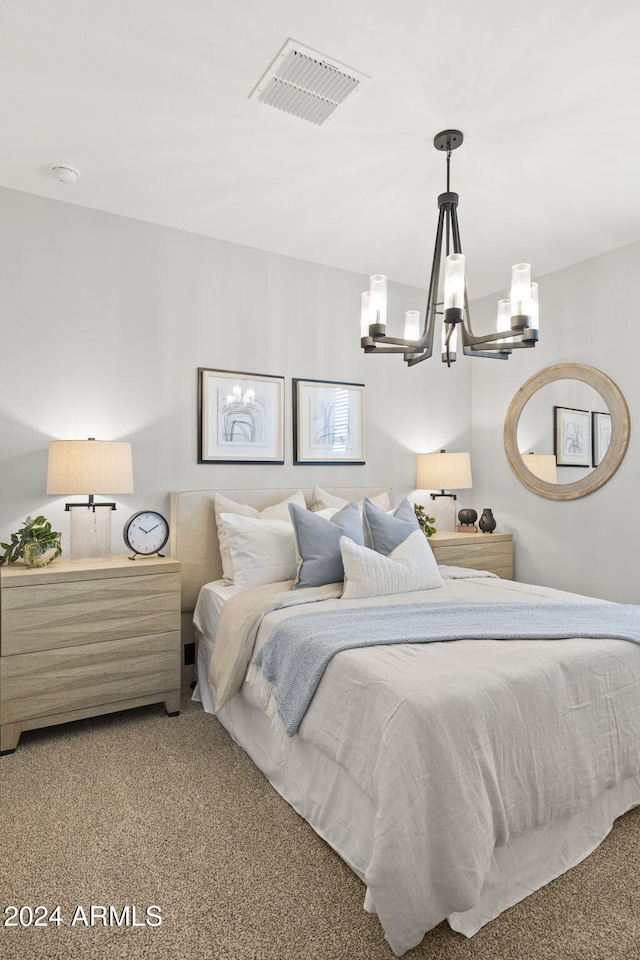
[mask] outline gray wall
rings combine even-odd
[[[640,474],[640,448],[635,438],[640,415],[640,377],[637,370],[640,353],[640,324],[636,315],[636,284],[640,269],[640,242],[539,278],[541,341],[534,351],[521,351],[508,361],[476,361],[472,370],[472,408],[474,497],[480,506],[492,506],[501,529],[512,531],[516,537],[516,575],[518,579],[624,602],[640,603],[640,516],[636,506]],[[599,369],[616,382],[627,400],[631,419],[631,441],[622,467],[604,487],[583,499],[566,502],[546,500],[525,489],[510,471],[503,450],[503,423],[511,398],[524,381],[544,367],[561,362],[585,363]],[[494,327],[497,300],[500,294],[474,302],[474,326],[478,332]]]
[[[409,370],[398,357],[364,357],[359,348],[359,301],[366,277],[0,188],[0,539],[5,539],[29,513],[44,512],[69,538],[63,498],[45,496],[47,445],[51,439],[95,437],[133,442],[135,494],[116,499],[113,550],[123,552],[120,531],[129,514],[144,507],[168,510],[168,490],[223,487],[381,484],[393,486],[397,499],[414,488],[415,452],[470,449],[472,428],[474,488],[459,495],[461,505],[493,507],[500,529],[515,532],[517,578],[627,602],[638,602],[639,521],[635,507],[640,458],[633,431],[640,408],[639,325],[634,316],[634,282],[640,263],[639,243],[540,278],[541,342],[534,351],[522,351],[507,362],[461,359],[450,371],[435,358]],[[604,488],[585,498],[567,503],[543,500],[520,485],[509,469],[502,448],[503,420],[514,392],[529,376],[548,365],[565,361],[592,364],[614,379],[628,400],[632,424],[631,445],[621,469]],[[198,365],[286,376],[286,462],[284,466],[197,465],[196,438],[196,372]],[[353,381],[367,384],[368,461],[364,467],[293,467],[289,386],[292,377]],[[399,319],[407,308],[424,305],[424,292],[392,284],[390,309]],[[498,295],[473,303],[474,328],[479,331],[492,328]]]
[[[128,515],[143,507],[168,511],[168,491],[178,489],[302,486],[391,485],[398,499],[415,485],[415,452],[470,449],[471,363],[461,363],[450,371],[435,359],[408,370],[399,357],[365,357],[359,346],[359,298],[369,279],[347,272],[0,188],[0,458],[0,539],[5,540],[27,515],[42,511],[62,531],[68,548],[68,516],[63,509],[66,498],[45,496],[47,449],[49,440],[86,438],[129,440],[133,443],[135,494],[115,498],[113,550],[124,552],[121,530]],[[286,461],[284,466],[197,464],[196,391],[198,366],[286,376]],[[292,465],[291,377],[365,382],[367,389],[367,465],[312,468]],[[423,307],[425,292],[393,284],[390,290],[390,313],[402,319],[406,309]]]

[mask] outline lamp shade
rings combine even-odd
[[[417,473],[416,488],[424,490],[466,489],[472,487],[472,478],[470,458],[470,453],[447,453],[443,452],[417,455]]]
[[[547,455],[530,453],[521,455],[525,466],[538,478],[551,483],[557,483],[557,468],[555,455],[551,454]]]
[[[133,492],[132,448],[129,442],[89,440],[67,440],[53,441],[49,444],[47,485],[46,490],[47,494],[69,495],[80,494],[124,494]]]

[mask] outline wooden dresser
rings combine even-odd
[[[162,701],[171,715],[179,711],[181,663],[180,624],[180,565],[175,559],[158,557],[130,560],[124,555],[105,561],[74,561],[59,559],[44,568],[28,569],[21,565],[0,568],[0,753],[13,752],[23,731]]]
[[[438,563],[490,571],[505,579],[513,579],[513,535],[502,533],[485,534],[481,533],[470,534],[469,533],[437,533],[428,539]]]

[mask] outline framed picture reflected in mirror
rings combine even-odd
[[[611,439],[612,426],[611,415],[605,412],[593,411],[591,415],[592,421],[592,466],[596,467],[600,464],[608,449]]]
[[[556,463],[560,466],[591,467],[592,454],[591,443],[591,416],[589,411],[559,406],[554,406],[554,440]]]

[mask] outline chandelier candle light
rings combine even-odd
[[[537,284],[531,282],[531,267],[523,262],[512,267],[510,298],[499,301],[496,332],[476,337],[471,328],[465,278],[465,258],[462,252],[457,216],[458,194],[450,191],[450,163],[452,151],[463,143],[463,134],[457,130],[447,130],[435,135],[434,147],[447,153],[447,189],[438,198],[439,215],[426,311],[421,333],[419,310],[406,311],[404,338],[386,336],[387,302],[387,278],[383,274],[370,277],[370,289],[362,294],[361,317],[361,345],[366,353],[402,353],[409,367],[432,356],[436,317],[442,314],[443,322],[441,357],[449,367],[456,359],[458,344],[458,326],[460,326],[462,348],[464,355],[507,359],[513,350],[534,347],[539,337]],[[442,273],[444,278],[442,295],[440,291]]]

